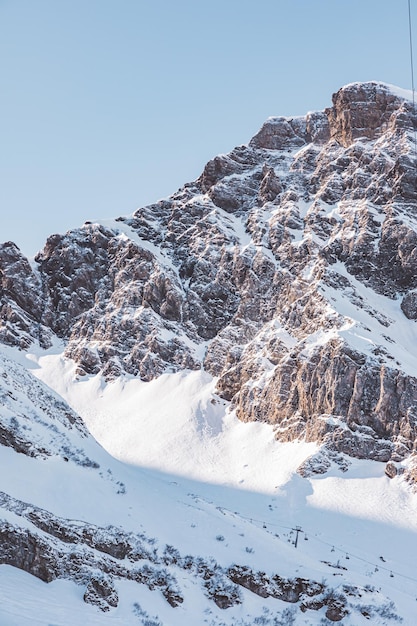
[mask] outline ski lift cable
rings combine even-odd
[[[378,563],[373,562],[366,559],[346,550],[341,548],[335,544],[329,543],[320,539],[313,534],[311,534],[311,539],[321,543],[329,547],[333,547],[336,550],[342,553],[347,555],[351,558],[356,559],[367,564],[377,568],[379,570],[383,570],[394,574],[401,577],[412,581],[417,583],[417,579],[401,573],[392,569],[393,568],[386,567]]]
[[[308,534],[310,538],[322,544],[332,548],[352,558],[356,559],[379,570],[389,572],[389,573],[411,581],[417,584],[417,579],[394,570],[391,568],[384,566],[377,562],[370,561],[351,552],[337,545],[337,543],[329,543],[317,537],[312,531],[305,530],[298,526],[298,532],[304,533],[306,535]],[[224,516],[227,513],[233,517],[237,517],[253,524],[257,523],[262,524],[263,528],[274,527],[292,531],[296,530],[293,526],[289,526],[251,517],[245,515],[229,509],[225,507],[216,507]],[[194,505],[188,505],[192,508],[196,508],[202,510]]]
[[[412,94],[413,114],[415,115],[416,111],[415,106],[415,96],[414,73],[413,48],[412,24],[411,5],[411,0],[408,0],[408,14],[409,36],[409,41],[410,63],[411,78]],[[413,120],[414,140],[414,145],[415,157],[417,157],[417,131]]]
[[[370,561],[351,552],[341,548],[336,543],[330,543],[318,538],[314,533],[300,529],[300,532],[307,534],[314,540],[324,545],[334,548],[340,552],[347,555],[351,558],[356,559],[382,571],[385,571],[400,577],[411,581],[417,583],[417,579],[394,570],[391,568],[384,566],[379,563]],[[234,516],[237,516],[252,523],[258,523],[265,524],[267,527],[270,526],[281,528],[288,530],[294,530],[294,527],[285,526],[281,524],[273,523],[239,514],[237,514],[227,509],[223,509]]]

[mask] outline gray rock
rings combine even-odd
[[[412,291],[406,293],[403,298],[401,302],[401,308],[404,314],[408,319],[415,320],[417,319],[417,292]]]
[[[118,594],[110,578],[102,576],[99,577],[95,576],[90,579],[83,597],[85,602],[97,606],[101,611],[105,612],[118,606]]]

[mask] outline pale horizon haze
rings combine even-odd
[[[43,247],[48,235],[81,226],[85,221],[124,215],[172,193],[187,182],[197,179],[208,159],[249,141],[268,116],[277,115],[301,115],[330,106],[332,93],[345,84],[356,81],[377,80],[411,89],[407,0],[229,0],[205,2],[187,0],[0,0],[1,114],[0,166],[1,242],[12,240],[30,257]],[[417,18],[417,1],[412,1],[413,31]]]

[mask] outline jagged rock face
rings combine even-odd
[[[48,239],[44,249],[36,258],[42,275],[45,292],[46,302],[45,312],[42,319],[43,323],[51,328],[60,336],[67,336],[75,319],[94,305],[95,296],[108,269],[108,255],[107,251],[109,235],[104,228],[93,228],[85,233],[77,230],[65,237],[54,235]]]
[[[397,113],[402,104],[397,96],[382,88],[377,83],[351,84],[333,95],[333,107],[326,110],[329,119],[330,131],[331,136],[343,146],[348,147],[358,138],[375,139],[380,136],[389,125],[394,123],[393,115]]]
[[[325,441],[331,449],[359,458],[387,461],[391,458],[398,460],[416,450],[417,420],[417,380],[394,369],[379,365],[343,344],[336,345],[330,342],[320,349],[316,349],[308,355],[301,353],[283,357],[263,385],[246,384],[247,373],[239,371],[233,374],[242,376],[236,386],[241,389],[236,395],[237,411],[240,418],[246,420],[266,419],[276,426],[277,437],[289,441],[302,437],[309,441]],[[250,379],[263,379],[254,364]],[[239,363],[238,368],[246,361],[244,357]]]
[[[44,280],[47,297],[47,305],[43,320],[44,324],[51,327],[60,336],[68,339],[67,355],[79,362],[81,374],[93,374],[103,370],[106,376],[113,377],[125,371],[148,380],[161,373],[169,365],[185,368],[197,367],[195,362],[177,335],[174,323],[180,321],[182,301],[179,282],[175,274],[160,267],[153,253],[118,235],[114,231],[95,225],[87,225],[85,229],[49,239],[43,252],[37,257]],[[167,334],[173,337],[166,340],[160,337],[161,318]]]
[[[79,375],[101,373],[108,379],[127,373],[149,380],[166,371],[203,368],[218,377],[218,394],[231,401],[241,420],[262,420],[274,424],[279,439],[290,440],[301,437],[325,442],[331,452],[396,462],[415,450],[417,393],[416,368],[408,346],[415,334],[417,274],[416,166],[412,137],[417,120],[411,103],[385,84],[369,83],[346,86],[333,95],[333,107],[298,118],[270,118],[250,142],[210,161],[197,181],[186,185],[170,198],[138,210],[133,216],[99,224],[88,224],[63,236],[53,235],[37,258],[36,274],[11,244],[5,244],[0,255],[3,341],[24,346],[30,337],[46,336],[50,328],[66,341],[66,355],[77,362]]]
[[[33,343],[34,339],[38,340],[42,347],[50,347],[50,331],[40,325],[44,306],[40,275],[33,270],[28,261],[21,253],[15,244],[10,241],[0,245],[0,341],[6,345],[17,346],[23,349],[27,348]]]

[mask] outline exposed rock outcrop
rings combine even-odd
[[[101,611],[107,611],[118,606],[118,593],[112,584],[112,580],[103,576],[99,577],[95,576],[90,579],[84,594],[84,602],[97,606]]]

